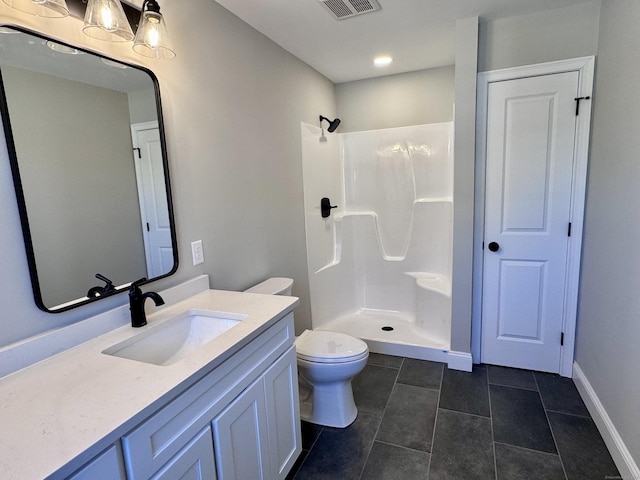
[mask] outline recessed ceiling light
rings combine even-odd
[[[128,68],[127,65],[102,57],[101,58],[102,63],[108,66],[116,68],[124,69]]]
[[[45,42],[46,46],[52,50],[56,52],[73,55],[84,54],[84,52],[79,50],[75,48],[60,44],[56,42],[50,40]]]
[[[387,66],[392,63],[393,59],[389,56],[379,56],[381,57],[376,57],[374,60],[374,65],[378,67],[382,67]]]

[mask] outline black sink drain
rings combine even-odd
[[[394,329],[393,327],[389,326],[386,326],[382,327],[382,330],[385,331],[393,331]]]

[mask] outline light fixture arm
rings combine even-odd
[[[151,11],[159,14],[160,13],[160,9],[159,5],[156,0],[144,0],[141,11],[143,12],[147,11]]]

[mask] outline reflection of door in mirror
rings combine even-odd
[[[164,177],[163,162],[159,131],[157,122],[146,122],[132,125],[131,129],[132,134],[137,183],[147,268],[147,277],[152,278],[162,275],[172,269],[174,261],[170,226]]]

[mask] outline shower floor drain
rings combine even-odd
[[[389,326],[385,326],[381,328],[384,331],[393,331],[394,329],[393,327]]]

